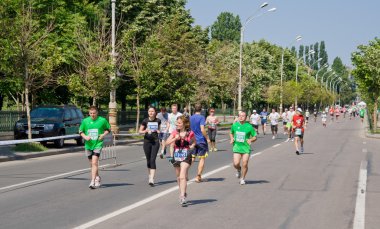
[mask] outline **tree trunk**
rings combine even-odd
[[[139,95],[140,87],[139,85],[137,89],[138,93],[137,91],[136,102],[137,110],[136,125],[136,132],[138,132],[139,126],[140,110],[140,102]]]
[[[374,133],[376,133],[377,127],[377,116],[378,102],[378,98],[376,98],[375,101],[374,105],[373,118],[373,129]]]
[[[97,102],[96,97],[93,97],[92,104],[92,106],[96,106]]]
[[[32,139],[31,126],[30,108],[29,99],[29,89],[28,80],[26,80],[25,83],[25,103],[27,115],[28,131],[28,139]],[[25,77],[26,79],[28,74],[26,71],[25,73]]]

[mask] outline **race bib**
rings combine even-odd
[[[174,152],[174,160],[176,161],[180,161],[180,162],[185,160],[187,158],[188,154],[188,150],[186,149],[176,149]]]
[[[161,131],[166,131],[167,127],[167,123],[162,123],[161,126]]]
[[[211,129],[215,129],[216,128],[216,124],[214,123],[210,123],[209,128]]]
[[[295,131],[295,135],[299,136],[302,135],[302,129],[300,128],[296,128]]]
[[[267,116],[262,116],[262,119],[267,119]]]
[[[245,142],[245,138],[246,134],[245,132],[241,132],[237,131],[236,134],[236,142],[240,142],[244,143]]]
[[[147,129],[153,131],[151,132],[156,132],[158,129],[158,122],[148,122],[147,127]]]
[[[97,140],[99,135],[98,130],[99,129],[89,129],[88,132],[88,136],[92,137],[91,138],[91,140]]]

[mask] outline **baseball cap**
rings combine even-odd
[[[253,113],[256,113],[258,111],[254,110],[253,109]]]
[[[302,109],[301,108],[297,108],[297,111],[302,112]]]

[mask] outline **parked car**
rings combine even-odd
[[[76,106],[71,105],[67,105],[57,106],[42,106],[34,108],[30,113],[31,119],[31,126],[32,138],[40,138],[60,136],[67,135],[78,134],[81,122],[84,117],[82,112]],[[14,139],[26,139],[28,136],[28,130],[27,117],[19,120],[15,123],[14,130]],[[56,140],[52,140],[57,148],[62,148],[64,144],[64,139],[60,139]],[[84,141],[80,136],[75,138],[77,145],[83,145]],[[46,144],[46,140],[45,142],[41,142],[42,144]]]

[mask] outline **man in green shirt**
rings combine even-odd
[[[85,151],[90,163],[91,169],[91,182],[88,188],[94,189],[100,187],[100,181],[101,179],[99,175],[98,168],[98,163],[99,159],[103,146],[103,142],[104,136],[110,133],[110,124],[105,118],[98,116],[98,108],[92,105],[89,109],[89,115],[91,115],[83,120],[79,129],[79,133],[81,137],[85,139]]]
[[[233,124],[231,128],[230,137],[230,144],[233,144],[233,164],[237,171],[236,177],[240,179],[240,184],[243,185],[245,184],[245,178],[248,171],[248,162],[250,158],[250,153],[251,151],[250,146],[252,142],[256,141],[256,132],[253,127],[249,123],[245,122],[247,116],[245,112],[240,112],[239,114],[238,121]],[[240,164],[242,160],[242,166]]]
[[[360,108],[359,113],[361,120],[362,124],[364,120],[365,110],[364,108]]]

